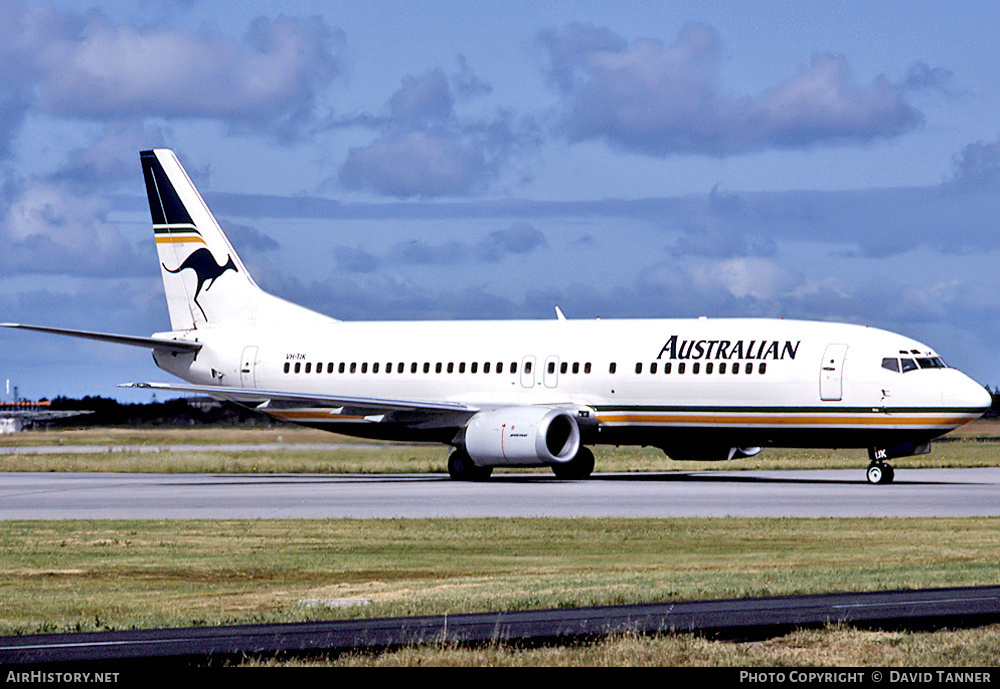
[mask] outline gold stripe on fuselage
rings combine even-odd
[[[678,413],[674,414],[631,412],[598,413],[596,417],[599,423],[606,425],[645,425],[727,427],[751,427],[796,426],[806,428],[867,427],[893,428],[899,427],[955,428],[978,417],[966,413],[944,416],[895,415],[887,413],[874,413],[870,415],[844,415],[838,416],[824,415],[748,414]]]

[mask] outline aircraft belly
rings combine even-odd
[[[596,409],[596,419],[600,429],[597,442],[658,445],[680,443],[732,444],[736,446],[761,445],[792,447],[862,447],[901,440],[930,440],[978,417],[979,410],[932,409],[896,410],[887,411],[869,408],[757,409],[711,408],[655,408],[651,407],[613,408],[604,407]]]

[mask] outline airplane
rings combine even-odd
[[[596,467],[591,445],[652,446],[674,459],[727,460],[752,456],[766,448],[868,448],[867,481],[888,484],[895,476],[889,460],[929,452],[931,440],[981,416],[993,404],[989,391],[943,361],[931,347],[893,332],[852,324],[776,319],[567,319],[557,307],[554,320],[343,322],[278,298],[258,287],[172,150],[141,151],[140,156],[172,330],[146,337],[9,323],[5,326],[148,348],[158,366],[186,383],[130,383],[124,387],[206,395],[253,407],[277,419],[363,438],[436,442],[452,447],[447,470],[455,480],[485,480],[496,467],[549,466],[558,479],[586,479]]]

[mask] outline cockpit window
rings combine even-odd
[[[902,356],[897,359],[896,357],[884,357],[881,362],[881,367],[889,371],[906,373],[910,371],[925,369],[943,369],[948,367],[940,357],[930,356],[918,357]],[[900,354],[906,355],[908,352],[900,351]]]
[[[899,372],[899,363],[898,359],[894,358],[883,358],[881,366],[885,369],[895,372]]]

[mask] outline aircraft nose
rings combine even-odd
[[[976,384],[978,391],[975,395],[974,399],[978,399],[978,402],[974,405],[982,409],[984,413],[990,409],[993,405],[993,395],[985,388]]]
[[[947,405],[967,409],[976,410],[981,414],[990,409],[993,403],[993,398],[991,393],[981,385],[963,375],[961,380],[944,394],[944,401]]]

